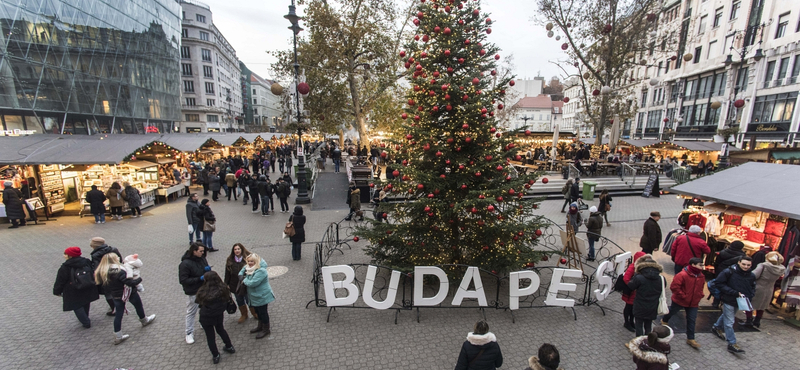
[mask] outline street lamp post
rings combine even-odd
[[[298,156],[297,183],[298,193],[296,199],[296,204],[309,204],[310,200],[308,193],[306,173],[302,137],[301,117],[299,95],[298,87],[299,83],[299,67],[297,52],[297,36],[302,29],[299,24],[300,17],[296,13],[295,1],[292,0],[289,10],[289,14],[283,16],[292,23],[289,29],[293,31],[294,62],[295,80],[296,115],[298,127],[297,131],[298,139],[297,146]]]

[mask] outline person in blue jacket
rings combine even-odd
[[[258,333],[255,339],[260,339],[270,335],[270,321],[268,311],[268,304],[274,301],[275,297],[269,283],[269,279],[267,269],[267,263],[255,253],[252,253],[246,258],[247,264],[238,274],[243,277],[243,283],[247,288],[247,292],[250,304],[254,309],[257,315],[259,322],[258,326],[254,329],[250,330],[250,333]]]

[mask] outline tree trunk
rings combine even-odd
[[[350,89],[355,119],[356,128],[360,136],[359,140],[363,145],[367,145],[370,141],[369,135],[367,131],[366,122],[362,109],[355,76],[351,71],[348,76],[348,84]],[[353,66],[353,61],[351,61],[351,70]]]

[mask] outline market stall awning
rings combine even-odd
[[[796,190],[800,181],[800,166],[753,162],[749,162],[736,167],[730,168],[671,188],[671,192],[700,198],[707,201],[713,201],[727,205],[735,206],[796,219],[800,219],[800,197],[796,196]]]
[[[800,159],[800,151],[773,151],[772,153],[772,157],[776,160],[796,160]]]
[[[596,141],[596,137],[593,137],[589,138],[583,138],[579,139],[579,141],[586,144],[595,145]],[[609,142],[609,138],[607,137],[602,137],[601,139],[602,145],[607,145]]]
[[[56,164],[119,164],[129,155],[141,147],[158,139],[155,135],[133,135],[117,134],[115,135],[73,135],[34,135],[23,137],[0,137],[0,163],[7,164],[43,164],[47,165]]]
[[[699,151],[720,151],[722,147],[723,143],[710,142],[704,141],[660,141],[645,147],[648,149],[667,149],[676,150]],[[729,152],[741,150],[729,144],[728,149]]]
[[[208,134],[169,134],[167,135],[162,135],[160,139],[164,143],[184,152],[192,152],[200,148],[209,141],[213,137]]]
[[[125,162],[124,165],[125,165],[139,169],[149,168],[152,167],[157,167],[158,165],[159,164],[147,161],[137,160],[139,161],[135,161]]]
[[[623,139],[619,141],[621,145],[627,145],[635,147],[640,147],[640,148],[648,146],[659,142],[658,140],[654,140],[642,139],[639,140],[635,139]]]

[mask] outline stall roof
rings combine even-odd
[[[678,149],[692,151],[720,151],[723,143],[700,141],[660,141],[648,146],[648,148],[666,148],[677,147]],[[740,149],[729,145],[728,148],[729,152],[734,151],[740,151]]]
[[[645,147],[659,142],[658,140],[644,139],[636,140],[638,139],[621,139],[620,142],[635,147]]]
[[[586,138],[581,138],[579,141],[586,144],[595,145],[596,141],[596,137],[588,137]],[[609,138],[607,137],[602,137],[601,140],[602,145],[607,145],[609,142]]]
[[[139,161],[134,161],[126,162],[125,165],[133,167],[140,169],[154,167],[158,166],[158,164],[153,162],[138,160]]]
[[[127,156],[148,143],[159,140],[157,136],[149,135],[133,135],[117,134],[115,135],[94,135],[90,136],[78,135],[71,136],[65,135],[34,135],[22,137],[0,137],[0,163],[9,164],[117,164],[122,162]]]
[[[800,220],[800,197],[793,196],[800,181],[800,166],[750,162],[670,188],[672,192],[714,201],[720,203],[769,213]]]
[[[207,134],[171,134],[167,135],[162,135],[160,139],[164,143],[173,147],[181,151],[192,152],[202,147],[210,139],[212,139],[212,136]]]

